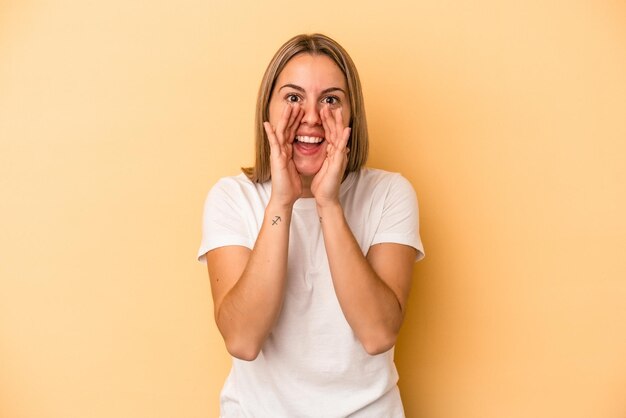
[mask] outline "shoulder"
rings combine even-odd
[[[217,189],[218,190],[244,190],[255,189],[257,185],[251,181],[248,177],[241,173],[242,174],[232,176],[228,176],[220,178],[214,185],[211,190]]]
[[[405,194],[414,194],[414,190],[410,182],[403,176],[399,173],[372,168],[364,168],[359,171],[351,174],[346,181],[350,181],[346,188],[353,193],[360,194],[364,193],[374,197],[379,197],[384,198],[391,192]]]
[[[211,188],[207,198],[216,197],[228,198],[236,200],[250,198],[263,198],[263,196],[269,195],[270,189],[270,183],[255,183],[242,173],[238,175],[223,177],[218,180]]]

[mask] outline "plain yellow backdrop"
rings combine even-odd
[[[205,267],[195,261],[204,195],[216,180],[252,163],[254,101],[263,70],[276,49],[289,37],[302,32],[323,32],[339,40],[349,51],[361,72],[371,136],[370,166],[401,172],[412,182],[420,198],[422,233],[428,257],[416,266],[408,314],[395,354],[408,418],[625,418],[626,412],[626,7],[623,1],[389,1],[245,2],[214,0],[153,1],[3,0],[0,4],[0,417],[5,418],[132,418],[217,417],[219,391],[231,363],[213,321],[209,287]]]

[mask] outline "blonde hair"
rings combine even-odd
[[[357,171],[365,164],[368,154],[368,133],[361,85],[357,70],[352,60],[346,51],[336,41],[322,34],[302,34],[294,37],[287,41],[276,53],[270,62],[266,70],[261,83],[257,99],[255,123],[255,167],[241,168],[251,181],[259,183],[270,180],[270,148],[262,122],[269,120],[269,104],[276,80],[285,66],[294,56],[304,53],[315,55],[326,55],[334,61],[345,75],[351,111],[351,119],[349,125],[351,129],[351,136],[348,143],[349,151],[346,173]]]

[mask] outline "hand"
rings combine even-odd
[[[304,110],[298,105],[286,105],[276,127],[272,127],[270,123],[266,121],[263,125],[267,135],[270,147],[270,163],[272,187],[272,198],[277,204],[291,206],[300,196],[302,192],[302,184],[299,174],[296,169],[293,159],[293,142],[295,138],[295,133],[304,115]]]
[[[351,131],[351,127],[344,127],[341,108],[338,108],[333,111],[324,106],[320,113],[327,143],[327,156],[320,169],[313,179],[311,186],[311,191],[315,198],[318,205],[322,206],[339,203],[339,192],[344,173],[347,166],[349,150],[347,146]]]

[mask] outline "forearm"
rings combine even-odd
[[[237,357],[250,360],[256,358],[281,309],[285,289],[289,238],[289,228],[291,220],[291,207],[270,203],[265,210],[263,223],[256,242],[241,276],[223,299],[216,313],[216,321],[229,351]]]
[[[347,223],[341,205],[337,204],[318,208],[332,278],[336,294],[345,317],[358,338],[369,353],[374,354],[386,351],[394,345],[399,330],[403,319],[403,313],[402,308],[396,295],[386,283],[377,275],[364,255]]]

